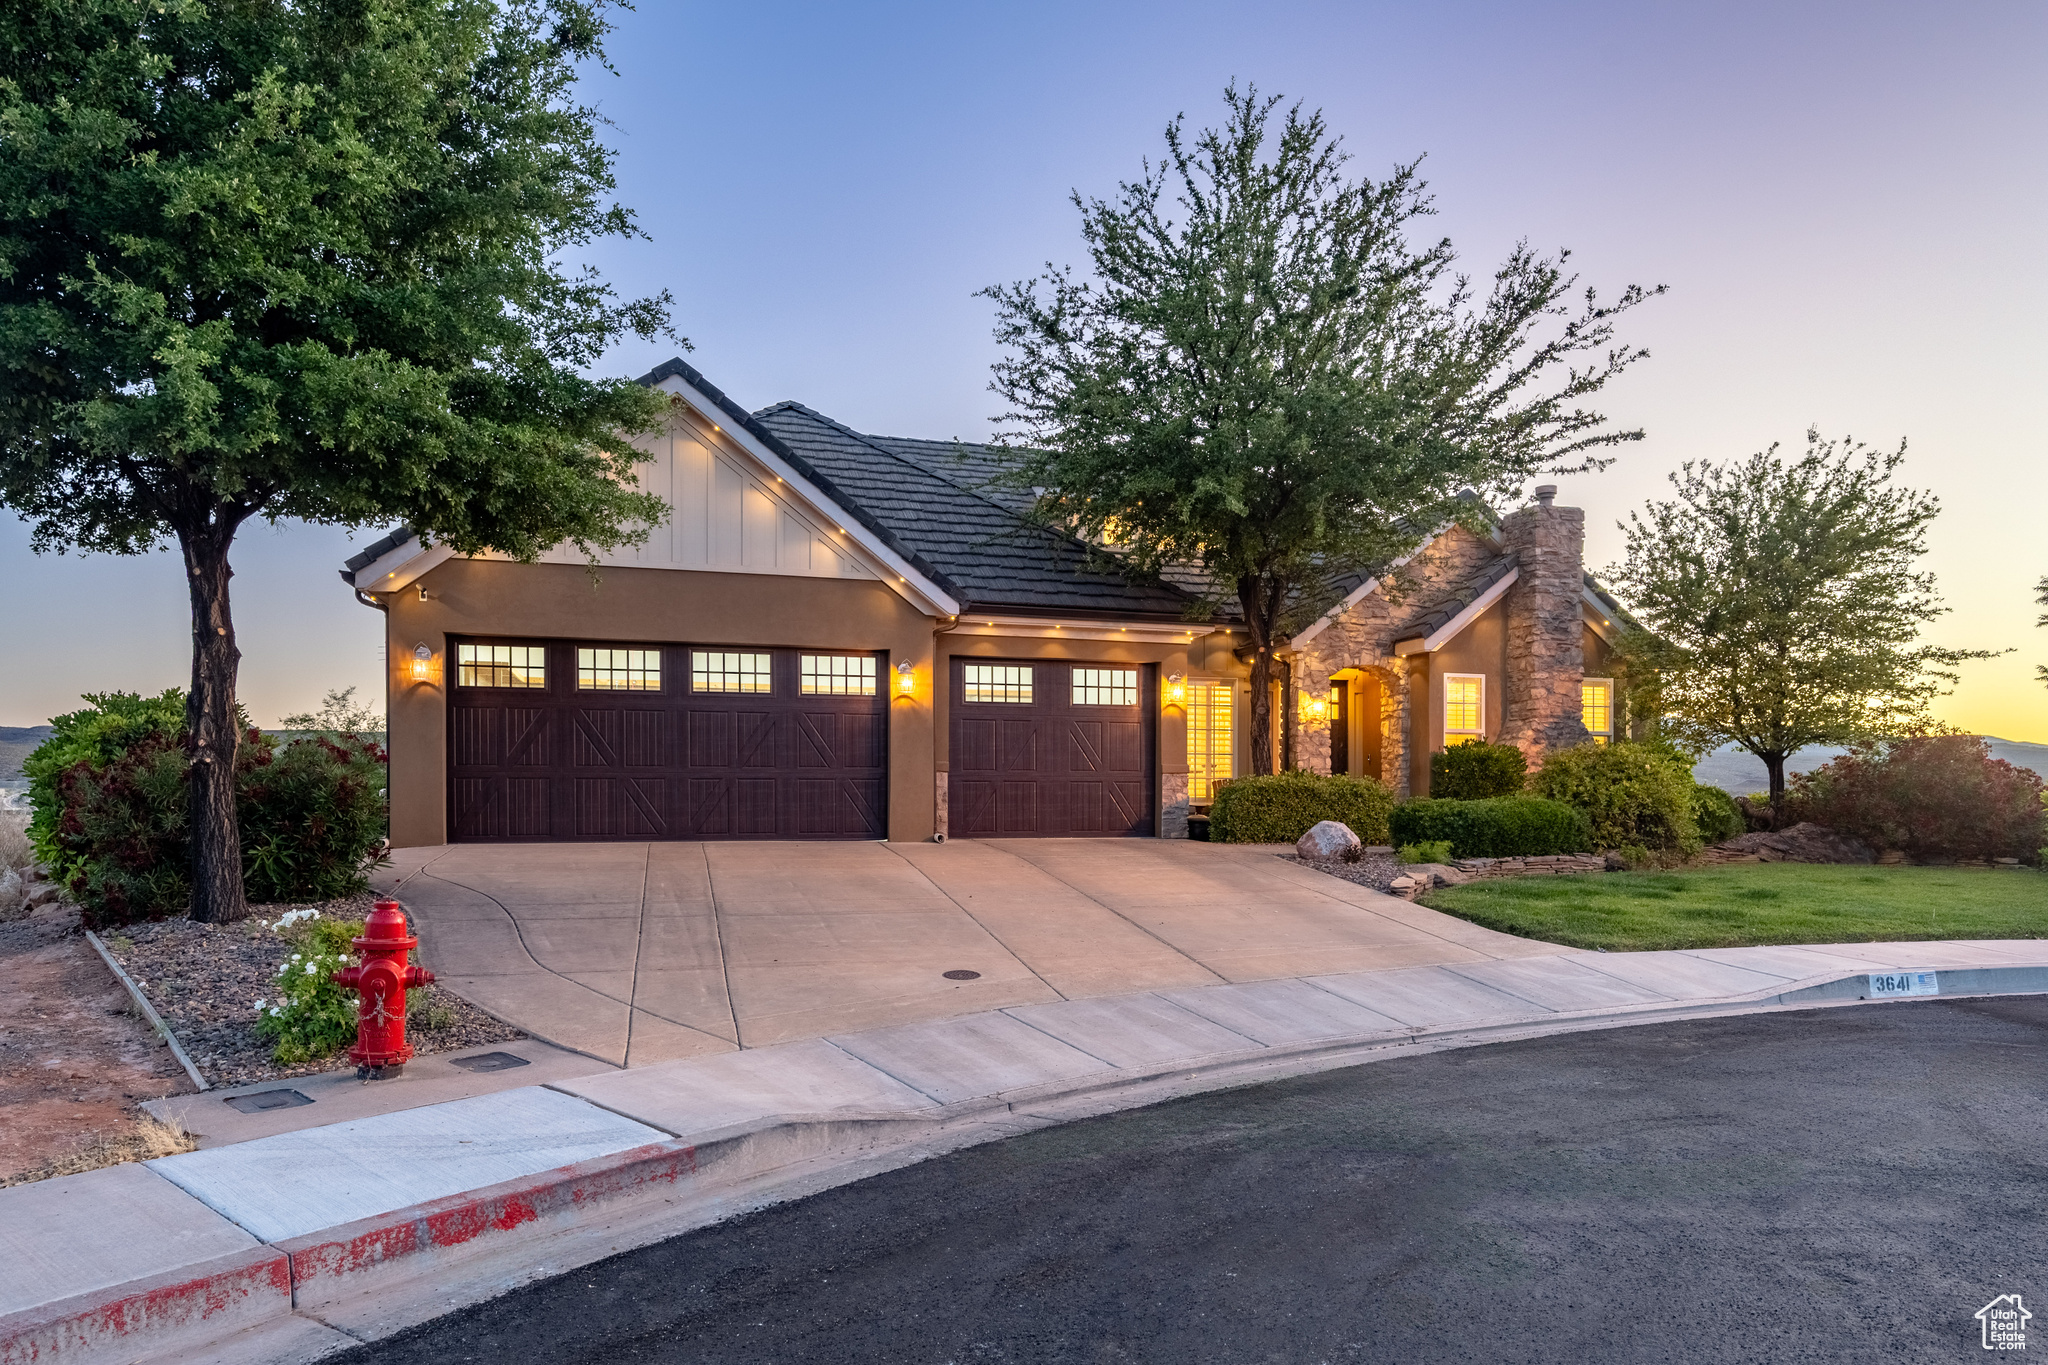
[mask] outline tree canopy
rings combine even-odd
[[[1783,811],[1786,757],[1809,745],[1845,745],[1928,727],[1930,702],[1955,683],[1958,663],[1990,654],[1921,644],[1920,627],[1943,614],[1932,574],[1914,568],[1940,504],[1933,495],[1894,484],[1906,447],[1884,453],[1849,439],[1830,441],[1810,429],[1804,454],[1787,460],[1776,445],[1741,462],[1688,462],[1670,476],[1678,496],[1629,515],[1625,563],[1605,572],[1645,625],[1626,645],[1627,664],[1655,675],[1662,729],[1699,752],[1733,742],[1765,761],[1774,811]]]
[[[1514,495],[1533,474],[1598,468],[1604,448],[1640,438],[1581,404],[1646,352],[1617,345],[1614,320],[1655,292],[1631,286],[1603,305],[1566,270],[1567,257],[1516,247],[1482,292],[1460,272],[1451,242],[1410,240],[1432,208],[1417,162],[1398,166],[1382,181],[1345,176],[1346,154],[1320,114],[1231,86],[1224,126],[1188,135],[1179,116],[1167,125],[1165,157],[1106,200],[1073,196],[1092,270],[1085,276],[1051,265],[1041,277],[988,289],[1005,353],[991,385],[1010,407],[998,439],[1015,453],[1010,479],[1036,491],[1035,515],[1114,551],[1120,564],[1140,575],[1193,565],[1209,586],[1202,613],[1233,603],[1252,636],[1252,765],[1270,771],[1272,651],[1330,604],[1344,574],[1378,571],[1447,521],[1473,515],[1460,490]]]
[[[603,236],[635,233],[632,214],[612,201],[612,166],[593,111],[574,97],[579,70],[603,60],[603,0],[22,0],[0,14],[0,500],[30,520],[37,549],[138,553],[173,540],[183,550],[196,636],[187,741],[193,753],[194,914],[222,919],[242,908],[231,786],[236,652],[228,592],[228,549],[250,517],[359,525],[399,519],[458,550],[530,558],[565,540],[592,551],[630,542],[661,504],[632,488],[630,436],[653,423],[661,398],[626,381],[584,376],[615,338],[666,331],[668,297],[623,301],[593,272],[566,269],[558,258]]]

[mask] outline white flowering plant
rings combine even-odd
[[[280,966],[272,996],[255,1001],[257,1035],[274,1042],[274,1060],[290,1066],[328,1055],[351,1043],[356,1033],[355,995],[332,980],[334,973],[356,962],[352,954],[321,949],[309,944],[307,950],[291,954]]]

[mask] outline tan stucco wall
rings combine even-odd
[[[933,620],[886,586],[872,581],[608,567],[595,580],[582,566],[450,560],[421,578],[427,600],[412,586],[387,596],[387,656],[389,660],[392,842],[400,847],[446,843],[446,714],[448,634],[586,640],[597,642],[699,643],[887,651],[889,670],[908,658],[916,671],[912,696],[892,695],[889,731],[890,781],[889,838],[912,841],[929,838],[935,829]],[[433,651],[437,680],[420,684],[410,678],[413,652],[420,642]]]

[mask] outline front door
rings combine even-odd
[[[949,829],[957,837],[1152,835],[1156,670],[1150,665],[1088,661],[955,659],[951,671]]]

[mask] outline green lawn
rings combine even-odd
[[[1779,863],[1694,870],[1499,879],[1435,890],[1422,903],[1499,931],[1584,948],[1639,950],[1890,940],[2048,937],[2048,876],[2038,871],[1808,865]]]

